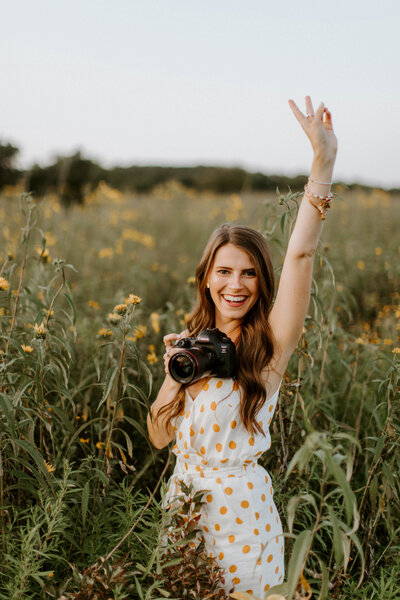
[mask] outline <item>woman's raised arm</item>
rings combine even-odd
[[[325,209],[328,200],[322,201],[323,197],[329,196],[333,171],[337,150],[337,140],[333,130],[331,112],[321,103],[315,114],[310,97],[306,96],[306,116],[302,113],[293,100],[289,100],[290,107],[311,143],[314,154],[307,190],[302,199],[293,231],[288,245],[275,302],[270,314],[269,320],[277,346],[276,360],[283,371],[287,363],[299,340],[309,304],[314,258],[322,228]]]

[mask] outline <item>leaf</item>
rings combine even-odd
[[[350,524],[352,517],[354,513],[354,509],[357,505],[355,496],[345,476],[344,472],[341,468],[333,459],[328,450],[326,453],[326,460],[327,468],[334,478],[339,485],[343,493],[345,504],[347,523]]]
[[[110,367],[108,371],[106,376],[106,380],[104,384],[104,392],[102,398],[99,403],[97,410],[97,412],[102,405],[105,401],[106,401],[112,390],[119,368],[120,367],[116,366],[114,367]]]
[[[82,494],[82,520],[83,524],[85,524],[87,513],[89,497],[90,490],[90,486],[89,481],[87,481],[84,486]]]
[[[304,568],[312,535],[311,530],[303,530],[297,537],[293,547],[288,567],[288,582],[287,580],[288,590],[287,597],[292,599],[301,574]]]

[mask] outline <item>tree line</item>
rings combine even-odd
[[[100,181],[104,181],[110,186],[125,192],[148,193],[156,186],[172,180],[177,181],[186,187],[200,191],[209,190],[219,194],[249,191],[275,191],[278,187],[282,190],[302,191],[307,179],[305,175],[291,177],[280,175],[251,172],[239,167],[203,166],[186,167],[158,166],[135,166],[106,168],[77,152],[70,156],[58,156],[47,166],[34,165],[28,169],[22,170],[17,168],[16,164],[19,148],[9,143],[5,144],[0,143],[0,189],[10,185],[14,185],[20,181],[24,181],[24,188],[32,192],[39,197],[49,192],[58,192],[66,204],[83,202],[85,193],[89,192],[96,188]],[[350,184],[346,188],[361,187],[356,184]]]

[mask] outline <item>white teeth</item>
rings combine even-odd
[[[245,300],[246,298],[246,296],[233,296],[226,295],[222,296],[228,301],[235,302],[241,302]]]

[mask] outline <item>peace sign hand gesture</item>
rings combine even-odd
[[[310,96],[305,96],[306,112],[306,116],[302,113],[294,101],[290,99],[289,104],[294,114],[310,141],[314,152],[315,158],[324,162],[330,162],[334,163],[336,156],[338,143],[336,136],[333,130],[332,119],[330,111],[321,103],[315,113]]]

